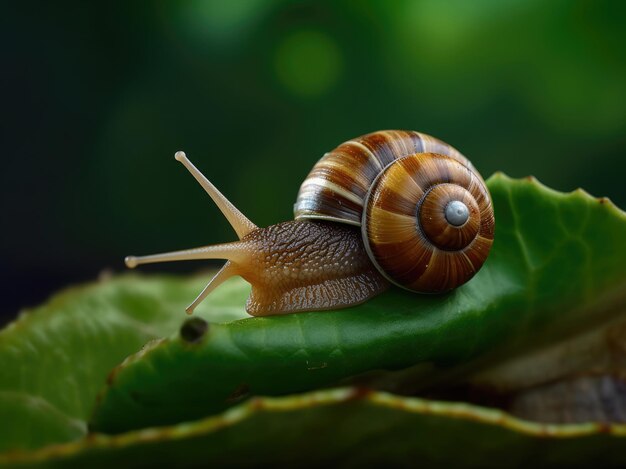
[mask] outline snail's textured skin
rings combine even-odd
[[[294,209],[296,220],[320,219],[361,226],[364,243],[370,259],[386,279],[404,288],[421,293],[436,293],[451,290],[468,281],[480,268],[486,259],[494,237],[494,219],[490,196],[482,178],[467,158],[451,146],[433,137],[413,131],[379,131],[347,141],[322,157],[311,171],[301,187]],[[454,201],[463,202],[469,215],[467,221],[459,226],[452,225],[444,215],[447,205]]]
[[[279,314],[288,312],[338,308],[361,303],[387,289],[388,284],[368,259],[359,230],[352,226],[321,221],[289,221],[253,231],[240,241],[240,258],[235,261],[237,272],[253,286],[246,307],[248,314],[255,315]]]

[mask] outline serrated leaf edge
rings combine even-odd
[[[615,215],[626,220],[626,212],[620,208],[608,197],[596,197],[580,187],[568,192],[556,190],[544,184],[532,175],[520,178],[515,178],[508,176],[505,172],[497,171],[488,178],[486,182],[488,186],[494,182],[498,182],[522,184],[528,184],[533,186],[541,192],[545,192],[551,195],[559,197],[566,197],[581,198],[587,201],[604,206]]]

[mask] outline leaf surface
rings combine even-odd
[[[498,174],[488,181],[496,213],[496,237],[491,255],[483,268],[471,282],[446,295],[417,295],[395,289],[360,306],[343,310],[246,319],[226,324],[213,324],[199,342],[189,343],[176,334],[124,362],[113,375],[97,406],[92,423],[100,431],[113,432],[190,420],[221,411],[249,395],[282,395],[328,386],[373,370],[399,370],[422,363],[443,371],[473,364],[478,369],[489,362],[538,348],[622,315],[626,291],[626,215],[605,199],[596,199],[580,190],[565,194],[550,190],[533,179],[513,180]],[[435,378],[424,375],[423,384]]]
[[[623,317],[626,288],[626,216],[605,199],[596,199],[579,190],[565,195],[551,190],[531,179],[513,180],[498,174],[488,180],[496,213],[496,238],[488,262],[470,283],[445,296],[423,296],[392,290],[360,306],[345,310],[248,319],[243,309],[250,288],[241,280],[231,280],[212,293],[196,312],[211,323],[206,334],[195,343],[181,339],[179,331],[184,308],[203,286],[207,278],[142,277],[127,275],[61,293],[41,307],[27,313],[0,332],[0,423],[0,450],[27,450],[84,436],[89,418],[97,431],[116,432],[194,420],[224,411],[250,396],[291,394],[333,385],[382,369],[386,374],[417,366],[421,385],[439,381],[449,373],[487,372],[506,359],[525,356]],[[357,435],[341,445],[363,445],[358,426],[371,417],[367,408],[342,401],[341,405],[301,411],[318,429],[337,422],[331,414],[353,413],[355,425],[344,429]],[[192,437],[179,447],[197,454],[209,452],[226,457],[217,446],[206,449],[204,437]],[[253,448],[240,429],[228,436],[229,448]],[[131,446],[115,450],[106,445],[94,451],[113,455],[111,461],[135,451]],[[268,429],[286,424],[272,414],[263,415]],[[589,441],[614,441],[603,436],[587,434]],[[96,436],[85,441],[118,441],[112,437]],[[119,436],[138,443],[131,432]],[[184,433],[188,423],[170,429]],[[390,448],[402,444],[382,438]],[[523,440],[518,448],[535,447],[517,435]],[[209,436],[219,446],[222,437]],[[424,436],[436,432],[428,425]],[[473,432],[461,424],[459,432]],[[516,426],[506,432],[520,432]],[[97,394],[100,398],[92,415]]]
[[[145,278],[130,275],[86,286],[73,288],[55,296],[45,305],[24,313],[0,332],[0,423],[0,450],[35,448],[47,443],[67,441],[84,435],[87,427],[86,422],[92,410],[96,396],[111,369],[150,340],[171,333],[185,317],[184,308],[191,297],[201,289],[205,279]],[[210,299],[199,313],[205,316],[209,310],[217,309],[220,313],[211,315],[212,320],[232,320],[245,314],[231,306],[247,295],[247,285],[229,285]]]
[[[28,453],[0,456],[0,461],[16,467],[111,467],[122,463],[126,467],[172,466],[179,467],[240,467],[244,466],[299,467],[370,467],[374,466],[415,467],[416,462],[425,467],[521,467],[532,461],[533,467],[588,467],[591,460],[596,467],[623,466],[626,462],[623,446],[626,425],[581,424],[571,425],[550,425],[526,422],[499,411],[461,403],[440,402],[348,388],[341,388],[278,398],[256,398],[214,417],[176,426],[142,430],[113,436],[95,435],[85,440]]]

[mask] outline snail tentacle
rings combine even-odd
[[[175,153],[175,159],[183,164],[186,168],[205,190],[227,219],[237,234],[239,240],[254,230],[259,228],[253,223],[240,211],[212,184],[191,162],[183,151],[179,151]]]
[[[126,256],[125,263],[128,268],[134,268],[139,265],[164,262],[195,260],[222,259],[227,259],[235,261],[243,261],[245,249],[243,249],[245,244],[241,240],[236,242],[211,245],[191,249],[141,256]]]
[[[238,274],[237,266],[231,261],[227,261],[223,267],[218,271],[192,303],[186,308],[187,314],[192,314],[196,307],[216,288],[229,278]]]

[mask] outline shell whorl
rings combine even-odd
[[[457,161],[443,155],[431,153],[421,153],[402,158],[385,169],[374,183],[367,199],[363,217],[362,233],[366,249],[370,258],[385,277],[393,283],[413,291],[431,293],[448,291],[468,281],[480,268],[486,259],[493,241],[494,229],[493,211],[489,195],[483,180],[469,168]],[[468,209],[466,222],[458,226],[449,222],[446,217],[446,208],[452,202],[459,202]]]
[[[365,199],[373,182],[383,169],[395,160],[413,154],[426,152],[439,153],[453,158],[474,169],[469,160],[451,146],[431,136],[413,131],[378,131],[345,142],[323,156],[312,169],[300,188],[294,208],[295,219],[320,219],[336,221],[360,226]]]
[[[301,186],[294,209],[296,219],[321,219],[361,226],[365,247],[372,262],[389,281],[407,289],[420,292],[442,292],[457,287],[471,278],[483,264],[493,241],[494,227],[493,211],[488,191],[482,178],[467,158],[451,146],[433,137],[413,131],[379,131],[345,142],[319,160]]]

